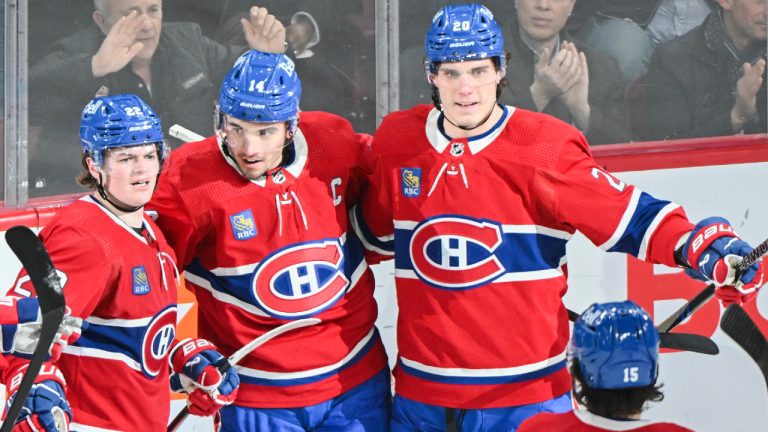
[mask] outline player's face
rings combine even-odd
[[[564,26],[573,9],[575,0],[516,0],[517,17],[521,34],[533,41],[541,43],[554,39],[559,32]]]
[[[720,3],[727,12],[724,16],[724,20],[726,24],[726,28],[735,33],[735,37],[750,43],[758,42],[764,45],[768,34],[766,11],[766,4],[765,0],[721,0]]]
[[[99,179],[99,173],[101,173],[105,190],[112,196],[121,202],[129,206],[142,206],[150,200],[154,191],[160,166],[157,148],[154,144],[147,144],[138,146],[118,148],[105,152],[103,166],[99,169],[89,162],[89,171],[94,178]]]
[[[250,180],[256,180],[263,176],[266,172],[279,166],[282,160],[284,147],[289,137],[286,122],[266,123],[258,123],[246,121],[227,116],[224,132],[230,153],[234,159],[244,176]]]
[[[496,102],[496,88],[501,79],[501,73],[497,71],[491,59],[460,62],[442,63],[436,74],[432,76],[432,81],[439,91],[441,104],[446,116],[454,123],[461,126],[473,127],[482,122],[491,110]]]
[[[144,45],[143,49],[137,54],[136,58],[147,60],[151,59],[157,47],[161,33],[162,23],[162,0],[108,0],[105,5],[104,25],[102,29],[106,34],[121,17],[129,15],[134,10],[137,14],[137,18],[140,22],[140,26],[134,40],[140,42]]]

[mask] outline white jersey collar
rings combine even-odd
[[[282,168],[289,172],[294,178],[298,178],[305,166],[307,161],[308,149],[307,141],[300,128],[297,128],[292,141],[294,156],[291,163]],[[242,176],[242,172],[233,159],[225,154],[222,142],[217,133],[216,137],[219,151],[224,159],[238,174]],[[249,180],[250,182],[259,186],[264,187],[267,179],[263,176],[256,180]]]
[[[490,130],[480,135],[468,138],[467,141],[472,154],[476,154],[486,147],[497,138],[504,129],[508,121],[514,113],[515,108],[511,106],[502,106],[503,110],[502,116]],[[439,125],[442,113],[434,107],[428,115],[425,127],[425,132],[428,140],[438,153],[442,153],[451,142],[451,138],[445,135],[440,129]]]
[[[121,219],[109,210],[102,204],[96,200],[91,194],[81,197],[79,200],[96,206],[99,209],[106,215],[116,224],[121,227],[131,235],[143,243],[148,244],[147,239],[139,234]],[[143,211],[142,220],[143,227],[152,239],[156,241],[157,237],[147,220],[148,215]]]

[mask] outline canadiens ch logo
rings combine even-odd
[[[153,317],[148,325],[142,342],[141,365],[143,373],[148,377],[155,378],[163,369],[168,367],[166,357],[169,351],[175,336],[175,330],[177,310],[176,306],[170,306],[165,309]]]
[[[142,295],[150,293],[150,286],[147,274],[145,269],[143,265],[132,268],[132,291],[134,295]]]
[[[460,216],[440,216],[420,222],[414,230],[409,246],[415,272],[420,279],[437,288],[452,289],[466,289],[473,288],[489,283],[505,273],[505,269],[495,254],[503,241],[502,230],[499,224],[484,220],[478,220]]]
[[[290,246],[276,252],[263,260],[255,271],[251,279],[251,288],[255,300],[260,307],[270,315],[278,318],[289,319],[308,317],[319,313],[331,306],[346,292],[350,282],[344,274],[344,256],[342,247],[336,239]]]
[[[410,198],[414,198],[419,196],[421,191],[421,168],[401,168],[401,186],[403,195]]]
[[[248,209],[239,213],[229,216],[235,240],[247,240],[256,236],[258,232],[257,231],[252,213],[250,209]]]

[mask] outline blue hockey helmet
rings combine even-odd
[[[437,64],[444,62],[453,62],[497,58],[499,69],[504,76],[506,64],[503,33],[500,27],[494,19],[491,11],[485,6],[478,4],[462,4],[458,5],[447,5],[440,9],[433,18],[430,28],[426,35],[425,44],[427,73],[436,74]]]
[[[295,131],[298,121],[299,103],[301,95],[301,83],[296,73],[293,61],[284,54],[265,53],[255,50],[249,50],[239,57],[221,85],[216,129],[221,126],[221,115],[225,114],[241,120],[263,123],[288,121],[290,132]]]
[[[658,370],[659,335],[649,315],[636,304],[629,300],[621,302],[594,304],[587,309],[575,323],[569,349],[569,358],[577,360],[586,385],[596,389],[617,389],[648,386],[656,382]]]
[[[109,96],[97,97],[89,102],[82,112],[80,126],[80,135],[81,145],[84,153],[90,156],[96,166],[102,166],[104,150],[116,148],[150,144],[157,144],[161,164],[169,149],[164,142],[164,137],[160,120],[151,107],[134,94],[120,94]]]

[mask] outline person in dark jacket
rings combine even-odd
[[[500,99],[505,103],[522,108],[546,113],[572,124],[584,133],[590,144],[622,143],[632,140],[628,125],[622,77],[616,61],[609,56],[578,45],[563,28],[576,0],[564,0],[545,2],[530,0],[516,0],[516,16],[510,20],[510,59],[507,72],[508,86]]]
[[[731,135],[735,133],[766,133],[766,62],[765,58],[766,40],[766,2],[751,0],[717,0],[720,6],[709,15],[703,24],[682,37],[659,46],[652,59],[647,75],[637,83],[632,93],[637,95],[633,103],[632,121],[634,130],[644,139],[668,139]]]
[[[73,136],[77,136],[80,108],[95,96],[125,93],[133,93],[153,106],[167,128],[177,123],[199,134],[207,134],[216,94],[216,86],[246,47],[223,46],[204,36],[196,23],[162,23],[162,0],[95,0],[93,18],[95,24],[53,44],[45,55],[30,69],[30,124],[42,127],[39,140],[30,147],[30,196],[35,196],[74,192],[68,180],[75,177],[79,171],[79,158],[63,159],[58,149],[69,145]],[[263,8],[252,7],[248,19],[242,20],[243,33],[250,48],[269,49],[270,44],[279,44],[282,50],[285,36],[285,27]]]

